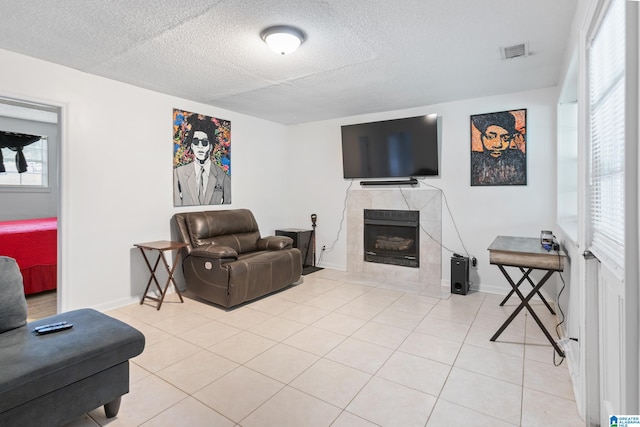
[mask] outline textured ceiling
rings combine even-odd
[[[20,53],[134,85],[285,124],[291,124],[426,105],[456,100],[553,86],[558,83],[561,64],[577,0],[261,0],[140,0],[118,1],[92,0],[0,0],[0,48]],[[307,39],[296,52],[282,57],[268,49],[259,36],[263,28],[280,24],[294,24],[306,33]],[[501,57],[500,48],[527,42],[532,55],[504,61]]]

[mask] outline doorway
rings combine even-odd
[[[1,158],[3,175],[0,179],[0,204],[3,208],[0,212],[0,228],[9,233],[16,229],[25,242],[24,253],[29,253],[29,259],[18,259],[22,254],[18,248],[3,249],[1,255],[13,256],[17,260],[23,275],[28,305],[28,321],[56,314],[60,309],[60,229],[59,225],[60,209],[61,107],[23,100],[0,97],[0,131],[5,135],[32,135],[42,137],[38,141],[17,149],[4,139]],[[28,238],[32,233],[34,251],[28,247]],[[42,262],[38,257],[40,253]]]

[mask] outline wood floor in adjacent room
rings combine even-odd
[[[27,314],[28,318],[27,319],[29,322],[57,314],[57,292],[54,290],[28,295],[26,296],[28,313]]]

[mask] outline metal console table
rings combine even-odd
[[[566,254],[561,250],[548,251],[542,247],[539,238],[504,236],[498,236],[489,247],[490,257],[490,264],[497,265],[509,283],[512,289],[502,302],[501,306],[515,293],[520,298],[521,302],[490,340],[495,341],[520,312],[522,309],[526,308],[543,332],[555,350],[563,358],[565,355],[528,302],[536,295],[539,295],[551,313],[556,314],[551,307],[540,293],[542,287],[554,273],[563,271]],[[518,268],[523,275],[517,283],[511,278],[505,268],[509,266]],[[544,275],[536,285],[529,274],[534,270],[546,271]],[[526,280],[531,284],[532,288],[525,298],[519,287]]]

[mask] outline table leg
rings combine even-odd
[[[540,291],[537,291],[537,293],[540,298],[546,306],[550,312],[551,314],[556,315],[555,311],[553,309],[544,297]],[[535,285],[529,276],[527,276],[527,279],[533,288]],[[520,268],[522,272],[524,272],[524,268]]]
[[[150,276],[142,298],[140,304],[143,304],[149,290],[152,281],[154,281],[156,286],[158,290],[162,293],[162,289],[155,275],[160,259],[160,254],[159,254],[153,267],[151,265],[147,257],[144,248],[139,248],[142,254],[150,273]]]
[[[529,302],[532,298],[542,287],[555,271],[552,270],[548,271],[540,281],[525,298],[502,265],[497,265],[507,279],[516,294],[518,295],[522,302],[514,311],[493,336],[490,340],[495,341],[512,321],[513,321],[522,309],[526,307],[553,347],[562,358],[566,355],[564,353],[559,347],[546,328],[535,313],[529,304]]]
[[[162,304],[170,284],[173,283],[175,289],[179,297],[182,304],[184,301],[180,292],[176,284],[173,276],[177,263],[179,255],[179,251],[177,254],[172,267],[170,267],[167,261],[163,251],[161,251],[161,257],[163,261],[165,267],[168,274],[168,277],[164,289],[161,294],[161,297],[158,303],[157,310],[159,310]]]
[[[520,279],[516,285],[517,288],[523,283],[525,279],[530,283],[533,288],[535,285],[531,279],[529,275],[533,269],[530,268],[525,272],[524,268],[519,267],[521,272],[523,273],[523,277]],[[537,293],[540,298],[549,310],[551,314],[556,315],[555,311],[553,309],[544,297],[542,293],[539,290]],[[499,305],[504,307],[504,305],[514,293],[514,289],[512,289],[503,300]]]
[[[538,293],[541,288],[551,276],[553,273],[553,271],[548,271],[538,285],[534,285],[534,290],[533,288],[527,298],[523,298],[523,295],[517,290],[518,295],[523,302],[527,309],[551,344],[561,357],[565,356],[564,352],[561,350],[557,344],[540,319],[532,308],[528,303],[535,294]]]
[[[518,282],[515,286],[515,288],[512,288],[505,298],[502,301],[499,305],[500,306],[504,306],[504,305],[510,298],[515,292],[514,289],[519,287],[529,275],[533,269],[529,268],[526,272],[521,268],[522,273],[523,271],[523,276]],[[503,274],[507,274],[505,273],[503,272]]]

